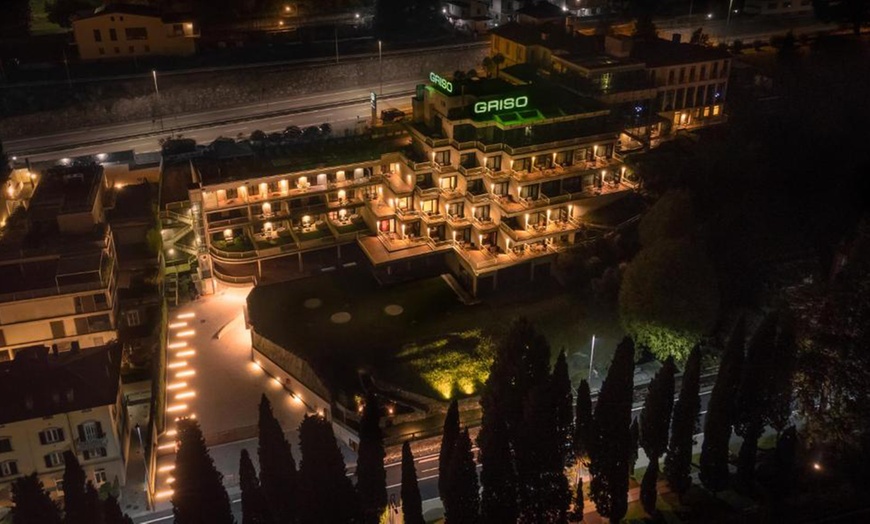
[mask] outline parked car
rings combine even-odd
[[[327,123],[323,123],[320,127],[320,133],[324,136],[329,137],[332,133],[332,128],[331,124]]]
[[[294,125],[294,126],[287,126],[284,132],[284,137],[291,140],[295,140],[301,138],[303,132],[299,127]]]
[[[405,113],[398,109],[390,109],[381,111],[381,118],[384,123],[388,123],[401,121],[405,117]]]

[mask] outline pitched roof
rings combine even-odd
[[[15,360],[0,363],[0,424],[4,424],[113,404],[115,403],[120,385],[121,346],[115,342],[109,345],[53,355],[45,346],[35,346],[17,351]]]

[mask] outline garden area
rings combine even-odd
[[[212,245],[217,249],[229,252],[243,252],[255,250],[252,242],[245,233],[243,233],[230,239],[227,239],[218,234],[214,235],[212,239]]]
[[[492,357],[492,345],[516,317],[523,315],[534,321],[552,342],[553,359],[561,348],[568,349],[571,376],[577,380],[588,372],[588,347],[593,333],[600,337],[595,356],[597,363],[609,362],[611,352],[621,334],[615,316],[592,311],[549,280],[505,290],[482,303],[468,305],[462,304],[444,279],[437,277],[389,286],[380,286],[365,270],[353,269],[292,281],[256,287],[248,297],[249,317],[257,332],[308,361],[329,385],[352,395],[360,386],[359,371],[363,370],[374,378],[431,398],[443,399],[476,395],[486,378]]]

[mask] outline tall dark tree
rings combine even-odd
[[[205,522],[217,524],[233,524],[234,520],[231,511],[229,498],[222,482],[223,476],[216,468],[212,459],[208,453],[202,433],[197,422],[191,419],[182,419],[177,424],[177,433],[178,445],[176,455],[172,501],[174,519],[177,524],[199,524]]]
[[[445,504],[445,524],[476,524],[479,518],[479,487],[475,463],[471,447],[471,442],[467,428],[460,432],[459,436],[455,443],[455,447],[450,459],[449,472],[450,483],[446,487],[446,494],[450,504]]]
[[[714,387],[708,405],[704,429],[704,436],[700,461],[700,480],[706,488],[712,491],[721,491],[727,487],[729,480],[728,458],[729,454],[729,443],[734,420],[736,403],[744,357],[745,331],[745,321],[741,317],[734,327],[722,358]]]
[[[591,393],[587,380],[583,379],[578,386],[576,396],[574,430],[573,442],[575,457],[588,466],[589,460],[592,453],[591,449],[595,441],[595,434],[592,410]]]
[[[602,386],[594,412],[594,420],[596,428],[596,439],[590,467],[592,478],[590,485],[590,496],[595,503],[599,513],[614,522],[621,520],[627,512],[628,502],[628,465],[631,445],[630,426],[633,389],[634,357],[634,344],[627,336],[617,347],[609,372]]]
[[[99,492],[91,481],[87,481],[84,494],[85,510],[85,514],[92,518],[88,522],[88,524],[105,524],[103,508],[100,498]]]
[[[695,442],[694,435],[701,404],[699,395],[700,381],[700,365],[701,361],[699,348],[697,345],[689,355],[682,378],[679,396],[674,408],[670,442],[665,462],[664,471],[671,488],[681,496],[686,493],[691,485],[691,469],[692,449]]]
[[[337,445],[331,423],[322,417],[306,415],[299,427],[299,435],[302,458],[299,474],[299,523],[304,524],[339,524],[360,522],[359,503],[352,483],[346,474],[346,470],[342,455]]]
[[[643,408],[640,415],[640,444],[649,459],[649,465],[644,475],[641,487],[640,499],[646,512],[651,515],[655,512],[656,498],[656,488],[659,469],[659,460],[661,456],[667,449],[668,437],[674,400],[675,380],[675,367],[673,358],[668,358],[652,380],[649,385]]]
[[[775,351],[777,318],[773,313],[765,317],[756,329],[747,346],[746,358],[737,397],[737,405],[734,429],[743,439],[738,456],[737,473],[741,480],[741,486],[745,486],[754,479],[758,440],[763,433],[765,417],[771,399],[770,377],[773,372]]]
[[[242,524],[266,524],[272,521],[268,517],[268,512],[265,504],[265,500],[259,480],[247,449],[242,449],[240,458],[239,475],[241,492]]]
[[[583,488],[584,485],[582,476],[578,476],[578,480],[576,488],[573,495],[572,506],[571,513],[570,513],[572,521],[582,521],[584,517],[585,499]]]
[[[72,28],[72,16],[82,11],[92,10],[101,4],[94,0],[47,0],[44,5],[45,12],[49,21],[65,28]]]
[[[45,491],[42,483],[35,473],[16,479],[11,486],[13,507],[11,512],[13,523],[18,524],[61,524],[60,510],[57,505]]]
[[[480,481],[482,489],[481,500],[481,519],[486,524],[498,524],[506,522],[516,522],[518,516],[517,495],[517,476],[511,446],[511,440],[505,418],[502,412],[503,406],[495,395],[492,381],[487,383],[481,395],[482,419],[477,441],[479,448],[478,456],[481,466]]]
[[[455,444],[460,432],[460,425],[458,403],[456,399],[453,399],[450,404],[443,424],[442,437],[439,453],[439,474],[438,483],[439,493],[443,494],[449,481],[449,466],[452,452],[455,448]]]
[[[133,520],[127,515],[123,513],[117,499],[114,495],[109,494],[102,504],[103,506],[104,524],[133,524]]]
[[[89,524],[96,517],[88,513],[85,493],[86,489],[86,477],[76,455],[70,450],[66,450],[63,454],[64,460],[64,471],[63,475],[64,495],[64,524]]]
[[[360,422],[360,440],[357,467],[357,489],[365,523],[377,524],[387,505],[386,478],[386,472],[384,466],[385,453],[383,441],[383,435],[380,427],[381,407],[377,397],[371,394],[367,398]]]
[[[518,523],[550,523],[565,522],[571,496],[564,470],[565,465],[562,435],[557,425],[557,407],[553,402],[554,396],[551,390],[552,384],[542,384],[531,390],[526,401],[524,420],[516,454],[518,477],[521,481],[519,492],[520,509]]]
[[[272,410],[271,403],[263,393],[259,406],[258,433],[258,458],[260,466],[260,482],[267,509],[270,513],[272,522],[293,523],[297,516],[296,504],[297,498],[297,470],[290,443],[286,439],[283,431]]]
[[[422,500],[419,489],[414,460],[409,441],[404,441],[402,451],[401,501],[404,523],[407,524],[425,524],[422,509]]]
[[[774,348],[774,354],[771,359],[772,363],[767,384],[770,391],[764,417],[765,422],[780,433],[790,426],[792,409],[794,398],[794,378],[797,362],[797,346],[794,329],[794,320],[789,313],[781,313],[778,318],[779,322],[779,330]]]
[[[10,159],[8,153],[5,152],[2,140],[0,140],[0,185],[5,184],[8,178],[11,173],[11,164]]]
[[[552,372],[550,391],[555,412],[555,423],[558,442],[561,443],[563,463],[567,465],[573,458],[573,449],[572,440],[574,431],[573,412],[573,399],[571,382],[569,377],[566,353],[563,349],[558,356]]]

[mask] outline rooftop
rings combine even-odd
[[[216,147],[213,143],[201,156],[192,160],[193,167],[198,173],[203,186],[241,180],[329,167],[338,167],[351,164],[376,161],[385,153],[395,152],[408,143],[407,137],[383,137],[377,138],[366,136],[360,137],[339,138],[287,145],[278,145],[254,152],[245,141],[235,146],[223,143]]]
[[[631,57],[644,62],[649,67],[656,67],[725,59],[731,56],[727,50],[718,48],[686,43],[677,43],[660,38],[642,43],[636,43],[631,50]]]
[[[58,215],[64,214],[86,212],[92,210],[97,196],[99,187],[103,180],[103,167],[93,162],[86,162],[69,165],[59,165],[48,169],[42,176],[30,203],[29,212],[31,219],[38,221],[54,221]]]
[[[566,13],[559,7],[547,1],[540,0],[537,2],[528,4],[524,7],[516,11],[517,14],[539,19],[545,19],[565,17]]]
[[[191,16],[182,14],[164,12],[157,8],[146,5],[130,3],[113,2],[101,5],[94,9],[81,11],[76,14],[76,19],[84,19],[107,15],[120,14],[143,16],[159,18],[168,23],[186,21],[190,21]]]
[[[14,360],[0,363],[0,398],[4,399],[0,406],[0,424],[4,424],[114,404],[118,394],[121,357],[121,348],[116,344],[50,355],[48,347],[36,346],[19,350]]]

